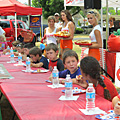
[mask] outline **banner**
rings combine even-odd
[[[120,53],[118,51],[116,54],[116,60],[115,73],[115,85],[118,87],[120,87]]]
[[[42,27],[41,26],[41,16],[30,16],[30,28]]]
[[[64,6],[84,6],[84,0],[64,0]]]

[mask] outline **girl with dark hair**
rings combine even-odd
[[[117,94],[118,96],[118,93],[115,87],[109,79],[103,75],[100,74],[100,66],[98,61],[93,57],[88,56],[88,57],[83,58],[80,63],[81,74],[82,74],[84,80],[89,80],[87,81],[92,82],[95,88],[96,94],[100,95],[101,96],[110,101],[112,101],[112,98],[116,96]]]
[[[68,31],[70,33],[70,37],[66,38],[62,38],[60,41],[61,55],[62,58],[62,55],[65,49],[72,49],[73,47],[72,38],[73,40],[74,35],[75,27],[74,23],[72,19],[72,16],[68,10],[62,10],[61,13],[61,21],[63,22],[62,26],[61,31]]]

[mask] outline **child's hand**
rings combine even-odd
[[[52,73],[49,78],[50,81],[52,81]]]
[[[82,75],[78,75],[80,76],[76,76],[76,84],[77,84],[85,88],[85,90],[88,86],[88,85],[85,79],[83,79]]]
[[[119,105],[120,101],[118,101],[118,104],[117,102],[114,108],[114,110],[115,114],[120,115],[120,103]]]
[[[34,63],[31,62],[30,65],[32,67],[34,67]]]

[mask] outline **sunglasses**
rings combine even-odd
[[[112,20],[109,20],[109,22],[112,22]]]
[[[98,14],[93,11],[89,11],[88,14],[96,14],[94,15]]]

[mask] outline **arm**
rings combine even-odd
[[[119,100],[118,96],[115,96],[112,101],[112,106],[113,104],[115,114],[120,115],[120,105],[118,105],[118,100],[120,103],[120,98]]]
[[[92,43],[92,45],[88,47],[91,48],[101,48],[102,46],[102,41],[101,34],[99,30],[95,30],[94,32],[96,39],[97,42],[96,43]]]
[[[42,67],[43,65],[43,63],[42,62],[35,64],[36,63],[31,63],[31,67],[37,67],[35,68],[39,67]]]
[[[75,26],[73,22],[70,22],[68,25],[70,35],[71,36],[67,38],[63,38],[63,40],[72,40],[74,36]]]

